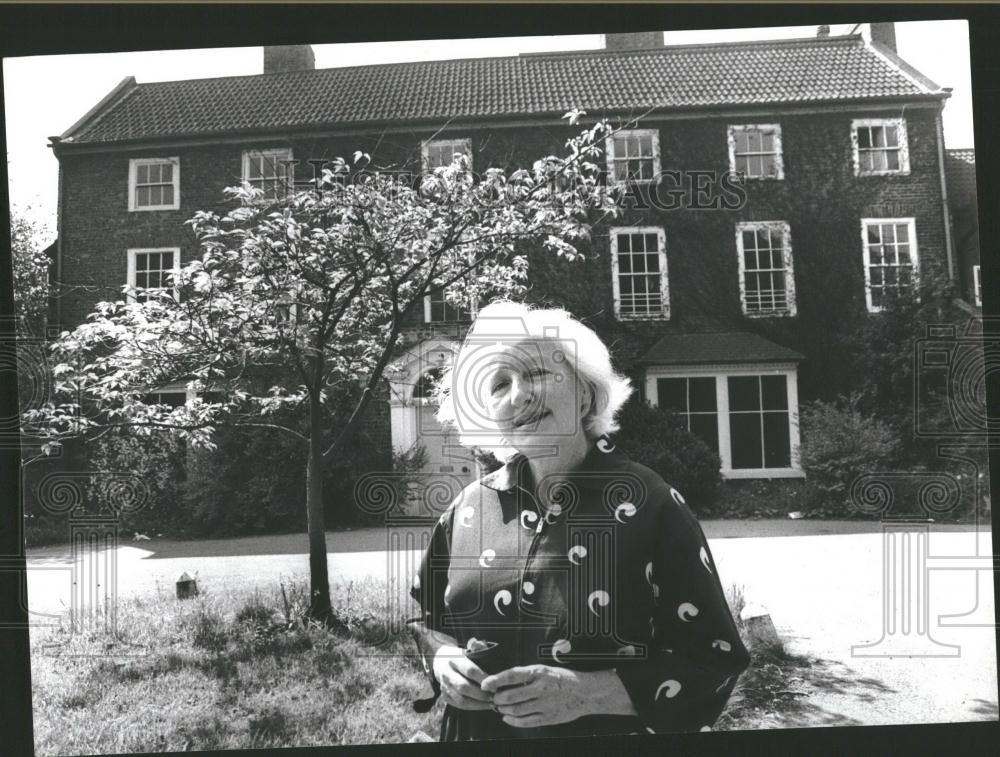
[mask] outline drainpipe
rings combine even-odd
[[[950,282],[955,279],[950,211],[948,200],[945,164],[945,153],[942,120],[942,112],[944,105],[943,101],[935,116],[935,123],[937,135],[937,142],[942,203],[948,276]]]

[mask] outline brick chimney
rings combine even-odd
[[[870,24],[871,41],[876,42],[889,49],[893,52],[897,52],[894,27],[894,23],[890,22],[886,23],[874,23]]]
[[[826,37],[830,37],[830,29],[829,25],[819,25],[816,32],[816,36],[820,38]]]
[[[311,70],[315,70],[315,61],[313,49],[310,45],[285,45],[281,46],[267,46],[263,48],[263,74],[281,72]]]
[[[638,33],[612,33],[604,35],[605,49],[610,50],[631,50],[664,47],[664,38],[662,32],[640,32]]]

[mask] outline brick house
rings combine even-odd
[[[608,174],[634,180],[637,196],[669,199],[630,208],[614,227],[597,229],[587,261],[570,263],[536,255],[531,260],[531,301],[566,307],[598,331],[646,399],[673,408],[720,456],[725,478],[798,477],[798,402],[851,388],[837,346],[838,336],[878,311],[887,290],[908,287],[924,271],[957,276],[953,237],[946,203],[945,150],[940,116],[949,93],[896,56],[890,25],[875,25],[873,43],[855,35],[774,41],[664,46],[660,34],[607,34],[605,50],[315,70],[310,47],[265,48],[263,75],[142,84],[128,77],[65,133],[50,140],[60,165],[57,277],[62,286],[60,323],[77,324],[97,300],[118,297],[121,285],[159,286],[164,274],[198,253],[184,221],[199,209],[222,208],[222,189],[246,179],[270,192],[305,176],[325,160],[363,150],[384,163],[434,167],[459,150],[470,154],[474,169],[515,166],[559,150],[574,131],[560,116],[573,107],[622,122],[644,113],[639,123],[607,145]],[[452,360],[472,315],[435,298],[408,330],[395,372],[373,417],[388,444],[403,450],[419,439],[429,447],[431,470],[470,479],[476,470],[468,456],[457,454],[431,418],[424,376]],[[718,179],[731,170],[746,176],[741,186]]]

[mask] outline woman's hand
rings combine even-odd
[[[466,657],[462,649],[455,645],[443,645],[435,653],[433,661],[433,672],[441,686],[441,694],[446,702],[457,708],[465,710],[486,710],[492,707],[492,695],[480,689],[480,683],[487,675],[483,670]]]
[[[482,691],[492,693],[496,711],[503,715],[504,722],[515,727],[537,727],[568,722],[583,716],[595,714],[623,714],[627,713],[608,696],[617,682],[617,675],[612,671],[583,672],[540,664],[510,668],[482,680]],[[497,689],[506,686],[512,687],[501,691]]]

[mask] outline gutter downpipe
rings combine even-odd
[[[948,199],[945,165],[945,153],[942,120],[942,112],[944,105],[943,101],[935,116],[935,123],[937,135],[937,142],[941,191],[945,238],[947,266],[949,281],[953,281],[955,277],[954,264],[954,257],[950,210]]]

